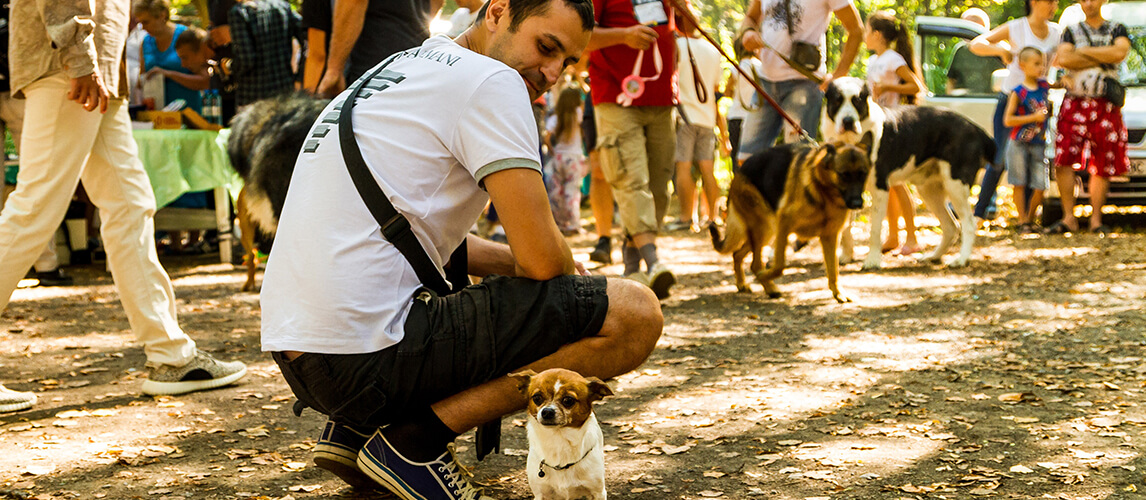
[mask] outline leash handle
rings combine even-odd
[[[798,130],[802,138],[807,141],[816,144],[815,139],[790,115],[765,91],[758,81],[741,68],[737,62],[732,59],[712,36],[700,27],[699,20],[683,5],[682,0],[670,0],[677,10],[691,22],[695,25],[704,38],[716,48],[723,58],[732,64],[733,68],[748,80],[759,94],[767,101],[794,130]],[[820,78],[819,82],[824,81]]]

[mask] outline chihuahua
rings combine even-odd
[[[575,372],[563,369],[550,369],[538,374],[528,370],[510,375],[527,399],[527,434],[530,447],[527,462],[529,484],[536,500],[570,500],[575,499],[606,500],[604,469],[603,435],[592,408],[592,403],[614,394],[603,381],[593,377],[586,378]]]

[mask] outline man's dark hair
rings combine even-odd
[[[522,22],[529,17],[537,15],[543,15],[547,13],[551,2],[562,1],[568,6],[577,12],[582,22],[582,26],[585,31],[591,31],[595,26],[592,0],[509,0],[510,18],[509,30],[515,32]],[[490,1],[486,1],[476,14],[475,23],[480,23],[484,17]]]
[[[208,37],[206,31],[194,26],[189,26],[175,39],[174,48],[187,47],[193,51],[198,51],[203,45],[207,43]]]

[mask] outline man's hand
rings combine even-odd
[[[632,48],[640,50],[646,50],[657,40],[658,36],[657,32],[651,27],[644,25],[634,25],[627,28],[624,38],[624,43]]]
[[[67,95],[68,99],[75,101],[83,106],[86,111],[92,111],[98,107],[101,113],[106,112],[109,99],[109,95],[97,70],[91,74],[72,79],[71,83],[71,87]]]
[[[760,34],[756,29],[745,32],[742,38],[742,44],[746,52],[755,52],[765,47],[765,44]]]
[[[585,267],[583,263],[579,261],[575,261],[575,266],[577,275],[585,276],[589,276],[590,274]]]
[[[340,70],[335,70],[329,67],[322,77],[317,88],[316,94],[321,98],[333,98],[346,89],[347,85],[344,73]]]

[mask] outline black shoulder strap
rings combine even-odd
[[[344,160],[357,190],[374,217],[380,224],[383,237],[397,248],[409,262],[423,285],[440,295],[448,295],[451,289],[412,231],[409,221],[401,214],[397,212],[371,174],[365,163],[354,135],[351,116],[354,103],[364,87],[398,56],[400,52],[388,59],[368,74],[361,77],[341,105],[339,120],[339,139]],[[458,249],[465,256],[465,240]],[[369,87],[376,92],[387,87]],[[460,263],[455,264],[463,265],[465,261],[463,256]],[[457,250],[451,258],[458,255]]]

